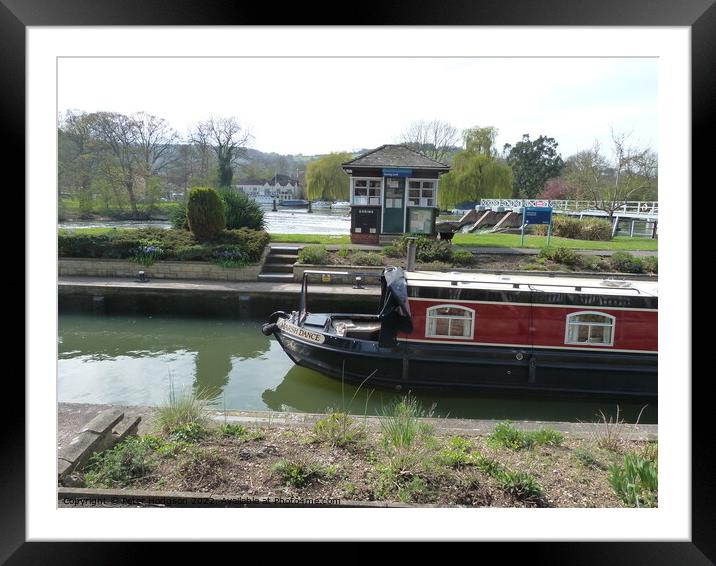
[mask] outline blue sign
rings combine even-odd
[[[383,176],[388,177],[410,177],[412,174],[412,169],[400,168],[382,168]]]
[[[547,225],[551,224],[552,212],[552,207],[524,207],[524,220],[523,224],[528,225]]]

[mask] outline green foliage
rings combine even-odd
[[[208,431],[203,422],[199,421],[194,421],[192,422],[186,422],[177,426],[170,428],[168,432],[169,439],[179,442],[188,443],[195,443],[204,439],[209,435]]]
[[[474,459],[472,454],[470,454],[471,444],[469,440],[459,436],[454,436],[448,440],[447,446],[438,453],[436,459],[439,464],[453,468],[461,468],[469,464],[473,463]]]
[[[244,228],[237,230],[226,230],[219,235],[213,244],[198,243],[192,233],[186,230],[147,228],[121,230],[113,229],[103,233],[88,233],[60,232],[58,236],[59,257],[72,257],[145,260],[151,258],[151,262],[160,259],[187,261],[217,261],[216,253],[226,250],[242,253],[242,262],[258,262],[270,238],[266,232]],[[154,246],[162,252],[144,253],[140,259],[138,249]]]
[[[298,263],[313,265],[324,265],[328,263],[329,259],[327,249],[322,245],[313,245],[311,246],[306,246],[299,251],[298,258]]]
[[[514,145],[506,144],[504,149],[507,154],[506,162],[511,166],[513,173],[513,196],[517,198],[535,198],[541,193],[547,181],[552,178],[559,176],[564,165],[562,158],[557,152],[558,143],[552,138],[540,135],[535,141],[530,140],[529,134],[524,134],[521,140]]]
[[[400,254],[405,257],[407,253],[408,240],[414,237],[416,245],[416,260],[422,263],[440,262],[451,263],[453,259],[453,254],[451,245],[448,241],[431,238],[424,235],[404,234],[398,239],[394,241],[393,245]]]
[[[387,246],[383,248],[384,256],[392,258],[401,258],[405,257],[405,253],[397,246],[392,244]]]
[[[210,396],[208,391],[200,390],[196,392],[185,392],[177,394],[172,383],[171,384],[168,399],[163,405],[157,408],[156,415],[156,422],[158,427],[164,434],[171,435],[173,431],[178,431],[189,425],[189,434],[195,429],[190,427],[205,427],[208,419],[207,412]]]
[[[500,487],[507,493],[521,500],[530,501],[538,500],[542,497],[544,492],[542,487],[534,477],[524,472],[504,469],[497,472],[495,477]]]
[[[339,412],[331,412],[326,416],[317,421],[314,426],[313,431],[318,441],[328,443],[332,445],[344,447],[355,444],[365,438],[365,432],[364,428],[358,425],[350,416],[345,413]]]
[[[134,262],[147,266],[151,265],[156,261],[162,258],[164,253],[160,246],[160,242],[153,240],[151,241],[143,240],[135,252],[129,259]]]
[[[570,248],[558,247],[557,248],[551,247],[543,247],[538,254],[538,258],[548,259],[554,262],[574,267],[581,265],[581,259],[579,255]]]
[[[306,171],[306,184],[308,200],[348,201],[349,197],[349,177],[343,170],[341,165],[352,158],[351,153],[332,153],[321,157],[308,164]]]
[[[595,218],[581,219],[575,218],[563,215],[553,215],[552,235],[558,237],[580,240],[595,241],[608,241],[612,239],[611,225],[608,220]],[[547,235],[547,225],[539,225],[534,227],[534,233],[538,235]]]
[[[398,451],[410,448],[420,433],[418,418],[424,413],[418,400],[408,395],[387,407],[380,419],[383,446],[390,451]]]
[[[181,203],[173,203],[169,211],[169,219],[173,228],[179,230],[187,230],[189,229],[187,217],[187,206]]]
[[[564,436],[557,431],[550,429],[541,429],[534,431],[525,431],[517,429],[509,422],[501,422],[496,425],[493,431],[487,438],[488,444],[497,447],[503,447],[515,450],[530,448],[535,445],[550,445],[557,446],[561,445],[564,440]]]
[[[342,245],[337,252],[340,257],[345,259],[349,256],[350,252],[349,248],[345,245]]]
[[[651,273],[658,274],[658,258],[655,256],[648,256],[641,258],[641,261],[644,271]]]
[[[610,474],[608,481],[617,494],[625,503],[637,507],[655,507],[657,503],[658,473],[656,463],[642,457],[635,453],[631,452],[624,455],[623,466],[612,465],[609,470]]]
[[[465,150],[455,155],[452,164],[451,170],[441,177],[438,199],[441,208],[446,209],[453,208],[458,203],[468,200],[478,201],[483,198],[509,198],[512,193],[512,171],[509,166],[496,158],[494,143],[497,130],[493,128],[474,128],[465,132]]]
[[[644,271],[644,267],[640,259],[627,252],[620,251],[612,254],[609,261],[612,269],[619,272],[634,273],[641,273]]]
[[[225,206],[218,193],[214,189],[207,187],[194,187],[189,192],[187,208],[187,216],[189,228],[198,241],[205,242],[213,241],[223,231],[226,226]]]
[[[476,258],[474,254],[466,250],[457,250],[452,252],[452,263],[458,266],[468,267],[473,266],[476,262]]]
[[[158,464],[158,459],[155,453],[155,446],[153,442],[142,437],[131,436],[110,450],[94,454],[91,458],[84,474],[84,487],[99,487],[108,488],[125,486],[151,473]]]
[[[225,206],[226,228],[231,229],[247,228],[255,230],[263,230],[265,227],[265,222],[264,211],[258,203],[241,192],[229,189],[220,189],[219,194]]]
[[[280,477],[282,483],[299,488],[306,486],[316,480],[322,478],[332,476],[332,470],[324,468],[316,463],[310,463],[300,460],[293,461],[281,459],[272,466],[272,471]]]
[[[352,253],[351,257],[351,261],[352,265],[359,266],[383,266],[383,258],[379,253],[371,252],[356,251]]]
[[[228,423],[224,423],[218,428],[217,432],[220,437],[229,438],[241,438],[247,436],[248,432],[246,428],[240,424]]]
[[[239,246],[219,246],[213,250],[212,254],[213,258],[213,262],[226,268],[235,268],[242,267],[250,263],[247,252]]]

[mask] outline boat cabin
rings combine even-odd
[[[450,170],[449,166],[402,145],[383,145],[342,164],[343,169],[350,177],[351,226],[350,231],[352,243],[379,244],[382,235],[393,236],[409,233],[434,235],[436,219],[439,211],[437,201],[439,177]]]

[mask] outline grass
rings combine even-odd
[[[365,438],[365,428],[357,424],[354,419],[345,413],[339,412],[331,412],[331,413],[317,421],[313,429],[316,439],[320,442],[325,442],[333,446],[346,447],[355,445]]]
[[[600,425],[595,427],[592,433],[592,442],[599,448],[614,452],[620,452],[625,445],[629,431],[637,429],[640,418],[646,406],[642,408],[634,424],[628,424],[622,417],[620,420],[620,409],[617,404],[615,417],[610,416],[608,417],[600,410],[600,418],[595,424]]]
[[[186,434],[195,436],[199,434],[199,430],[205,429],[208,421],[207,411],[210,397],[208,391],[199,389],[195,392],[184,392],[177,394],[174,388],[173,382],[170,382],[170,388],[167,402],[158,408],[156,422],[161,432],[168,435],[182,431]]]
[[[281,234],[273,233],[269,235],[272,243],[297,243],[316,244],[333,245],[350,244],[350,235],[332,235],[310,234]]]
[[[324,467],[315,463],[310,463],[300,460],[291,460],[281,459],[272,466],[272,471],[279,476],[283,484],[295,487],[303,487],[317,480],[335,475],[335,470],[329,467]]]
[[[641,251],[658,251],[658,240],[647,238],[632,238],[621,236],[608,241],[580,240],[558,237],[551,237],[550,246],[584,250]],[[472,247],[520,247],[521,236],[517,234],[496,234],[492,233],[478,234],[465,234],[459,233],[454,236],[452,242],[455,246]],[[547,244],[546,236],[525,235],[524,248],[544,248]]]
[[[535,445],[546,445],[557,446],[561,445],[564,440],[564,436],[559,432],[551,429],[540,429],[533,431],[524,431],[518,429],[508,422],[501,422],[496,425],[492,433],[488,436],[487,441],[491,446],[508,448],[514,450],[519,450],[531,447]]]

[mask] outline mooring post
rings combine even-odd
[[[410,271],[414,270],[416,261],[416,238],[408,238],[407,251],[407,270]]]
[[[307,213],[312,213],[312,205],[310,199],[308,202],[308,206]]]
[[[276,199],[273,199],[273,203],[272,210],[273,212],[277,212],[277,210]]]

